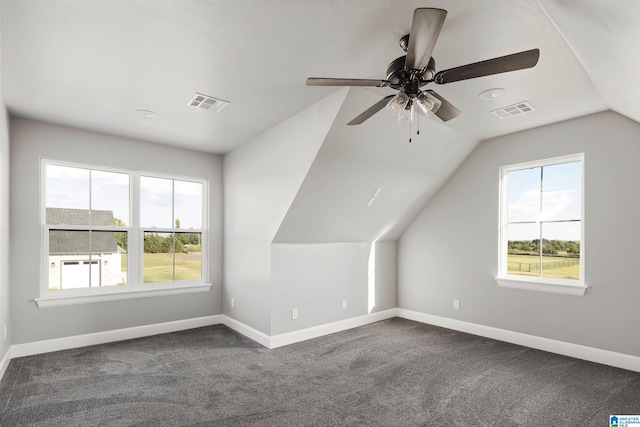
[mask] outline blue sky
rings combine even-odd
[[[46,207],[85,209],[111,210],[116,218],[123,220],[125,224],[130,225],[129,202],[129,175],[125,173],[95,171],[91,172],[87,169],[51,165],[47,165],[46,196]],[[173,218],[180,219],[182,229],[202,228],[202,183],[181,181],[159,178],[141,177],[140,211],[141,225],[147,227],[169,228],[173,226]],[[175,209],[172,217],[172,191]]]
[[[542,188],[541,194],[541,167],[509,172],[508,195],[508,222],[581,219],[581,162],[578,161],[543,167]],[[554,223],[542,225],[542,238],[568,240],[580,240],[580,223]],[[528,240],[539,238],[539,224],[511,224],[508,231],[508,240]]]

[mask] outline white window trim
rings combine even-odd
[[[588,288],[585,279],[585,197],[585,187],[584,183],[585,171],[585,165],[584,152],[571,155],[563,156],[504,166],[499,168],[499,206],[498,251],[499,256],[498,275],[495,279],[499,287],[570,295],[583,296]],[[507,247],[506,242],[508,186],[508,174],[511,171],[545,166],[576,161],[581,161],[581,216],[580,223],[581,229],[580,262],[580,280],[575,280],[524,276],[507,274]]]
[[[209,210],[208,193],[208,181],[205,179],[165,173],[126,170],[107,166],[78,163],[48,159],[41,159],[40,224],[41,228],[40,297],[33,299],[39,308],[44,308],[151,297],[184,294],[209,291],[212,285],[208,280],[209,275],[208,264],[208,215]],[[96,226],[92,229],[104,229],[110,231],[128,231],[128,269],[130,273],[127,285],[76,289],[49,290],[48,285],[48,232],[50,227],[46,223],[46,165],[53,165],[129,174],[129,195],[130,223],[127,228]],[[202,234],[202,280],[193,280],[158,283],[143,283],[143,240],[145,228],[139,226],[139,212],[140,176],[196,182],[203,184],[202,207],[203,211],[202,228],[194,231]],[[178,229],[182,232],[189,232],[189,229]]]

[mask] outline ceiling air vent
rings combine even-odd
[[[526,101],[523,101],[518,103],[492,111],[490,112],[499,118],[504,119],[516,116],[533,111],[535,111],[535,109],[531,104]]]
[[[196,108],[213,112],[218,112],[220,111],[230,104],[230,102],[212,97],[204,94],[196,93],[191,99],[188,104],[190,106]]]

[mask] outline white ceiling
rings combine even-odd
[[[470,2],[466,0],[395,1],[391,0],[296,1],[290,0],[166,0],[2,0],[2,96],[12,114],[103,132],[222,154],[320,100],[336,89],[305,87],[308,76],[384,78],[388,63],[402,54],[397,42],[409,29],[415,7],[442,7],[449,12],[434,52],[438,70],[536,47],[541,49],[540,63],[534,69],[450,84],[434,88],[462,110],[464,114],[446,125],[473,138],[483,139],[604,109],[615,109],[638,121],[640,112],[633,104],[639,95],[637,54],[640,42],[636,19],[640,14],[640,2],[587,0],[490,0]],[[526,99],[538,110],[529,116],[502,122],[487,114],[488,110]],[[231,105],[217,115],[186,106],[196,91],[231,101]],[[476,96],[483,90],[497,86],[507,89],[506,95],[491,102],[481,102]],[[133,113],[137,109],[154,110],[159,117],[147,120]],[[378,89],[381,94],[391,93],[391,89]]]
[[[396,239],[424,205],[481,140],[612,108],[640,123],[640,55],[639,3],[626,0],[409,0],[93,0],[1,0],[1,85],[3,101],[14,115],[143,140],[223,154],[315,104],[340,88],[306,87],[306,77],[385,78],[388,63],[403,54],[397,42],[410,28],[414,8],[439,7],[449,11],[433,53],[439,70],[539,47],[540,62],[531,69],[431,87],[463,111],[462,115],[446,123],[422,118],[421,135],[408,144],[408,125],[397,126],[393,117],[383,110],[358,127],[345,124],[393,89],[351,89],[276,237],[276,242],[366,241]],[[216,114],[186,106],[196,91],[232,102],[226,109]],[[526,100],[537,109],[533,112],[501,121],[489,111]],[[488,102],[477,98],[481,91],[497,87],[507,90],[504,95]],[[378,186],[384,190],[372,208],[365,203]],[[135,114],[136,109],[153,110],[159,116],[148,120]]]

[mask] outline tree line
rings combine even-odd
[[[575,256],[580,254],[580,241],[571,241],[551,239],[542,239],[542,255],[564,255]],[[540,239],[529,240],[508,241],[508,253],[515,254],[539,254],[541,241]]]
[[[177,233],[160,233],[166,236],[162,236],[157,233],[145,233],[144,240],[144,253],[161,253],[186,252],[186,245],[199,246],[201,243],[201,233],[175,232]],[[128,250],[128,232],[118,232],[116,235],[116,242],[119,247],[126,251]],[[122,227],[126,226],[124,222],[118,218],[114,218],[115,225]],[[175,219],[175,228],[180,228],[180,219]]]

